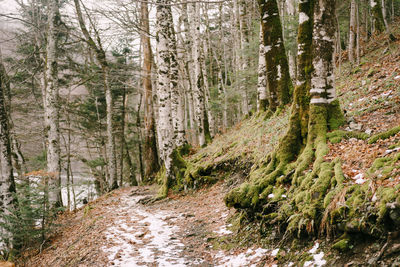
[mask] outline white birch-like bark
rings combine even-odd
[[[11,151],[8,124],[8,119],[4,94],[6,86],[6,75],[1,56],[1,50],[0,53],[0,127],[0,251],[8,251],[12,246],[12,235],[9,231],[2,227],[2,223],[6,223],[5,215],[9,215],[14,208],[15,199],[14,201],[15,186],[11,158]]]
[[[207,68],[205,63],[205,59],[209,52],[207,41],[208,40],[204,40],[203,44],[203,48],[204,54],[201,61],[202,67],[202,71],[204,84],[205,104],[205,109],[206,109],[209,128],[209,130],[211,137],[213,137],[215,133],[214,124],[214,116],[213,116],[210,104],[210,88],[208,82],[208,75]]]
[[[48,183],[49,189],[49,201],[51,205],[58,206],[62,206],[61,191],[61,183],[60,140],[59,117],[59,108],[60,104],[59,99],[58,76],[58,26],[60,22],[59,5],[58,0],[50,1],[48,20],[48,30],[46,52],[45,89],[45,101],[44,105],[45,117],[45,123],[47,138],[47,170],[49,174],[49,179]]]
[[[184,145],[186,141],[185,139],[184,118],[182,87],[178,85],[179,75],[179,69],[177,49],[177,44],[172,15],[171,11],[168,7],[168,20],[169,24],[168,35],[168,41],[170,57],[169,64],[170,72],[170,83],[171,105],[171,114],[173,126],[173,134],[172,139],[177,147]]]
[[[223,103],[222,114],[222,120],[223,128],[225,131],[228,127],[228,97],[224,79],[223,78],[223,71],[227,80],[228,73],[227,75],[227,56],[225,40],[225,34],[223,25],[224,17],[223,6],[221,3],[219,8],[220,14],[219,20],[220,30],[220,36],[222,43],[222,50],[221,52],[222,58],[219,65],[220,66],[219,79],[221,86],[221,87],[223,94],[223,99],[221,102]],[[222,60],[224,63],[224,70],[223,70],[222,69]]]
[[[248,46],[248,26],[246,22],[247,13],[246,0],[234,0],[240,2],[237,5],[239,26],[240,44],[240,53],[238,54],[240,75],[241,76],[239,89],[242,97],[242,104],[241,109],[244,116],[248,115],[249,111],[249,104],[247,88],[246,83],[246,79],[244,73],[248,68],[248,64],[245,53],[245,50]]]
[[[350,7],[350,22],[349,41],[348,51],[349,59],[350,63],[354,63],[354,58],[356,35],[356,2],[355,0],[351,0]]]
[[[185,101],[187,104],[185,109],[187,112],[187,119],[189,123],[190,127],[189,135],[191,140],[191,144],[198,145],[197,131],[197,127],[195,119],[194,110],[194,106],[193,93],[194,83],[193,66],[193,62],[191,62],[192,52],[192,42],[190,32],[190,27],[188,19],[188,8],[187,4],[182,4],[182,11],[180,21],[184,28],[183,30],[179,31],[178,36],[182,45],[184,62],[182,62],[183,66],[182,67],[183,83],[185,87],[184,96],[185,94]],[[183,38],[182,34],[183,31],[185,34]]]
[[[310,94],[311,96],[310,104],[329,104],[335,100],[336,100],[335,79],[334,70],[335,65],[333,56],[335,47],[335,18],[329,16],[334,16],[335,12],[335,1],[329,0],[321,0],[314,14],[313,43],[314,50],[313,67],[314,70],[312,74]]]
[[[170,73],[171,70],[170,65],[171,56],[170,49],[170,26],[170,7],[166,5],[169,1],[165,0],[157,0],[156,25],[157,39],[157,85],[159,113],[158,120],[157,129],[160,153],[159,153],[166,169],[166,178],[169,179],[173,177],[172,166],[172,154],[174,149],[174,145],[172,137],[173,135],[173,123],[171,115],[171,95],[170,84],[171,86]]]
[[[192,55],[194,72],[193,73],[193,85],[194,111],[195,119],[197,126],[198,143],[201,147],[206,143],[205,134],[205,118],[204,113],[205,109],[204,98],[204,84],[201,67],[201,49],[200,34],[200,30],[199,3],[189,3],[188,6],[189,24],[192,42]]]
[[[263,38],[263,32],[260,26],[260,39],[259,52],[258,73],[257,95],[257,111],[264,111],[266,108],[267,103],[268,99],[267,85],[266,66],[265,52]]]
[[[381,0],[382,10],[383,19],[385,24],[386,29],[389,29],[389,26],[387,20],[387,13],[386,2],[385,0]]]

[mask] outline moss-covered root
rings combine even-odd
[[[353,131],[335,130],[335,131],[328,133],[327,136],[330,142],[336,144],[334,143],[339,143],[344,139],[356,138],[357,139],[364,140],[368,139],[369,135],[365,133],[361,132]]]
[[[379,140],[383,140],[388,138],[400,132],[400,125],[399,125],[385,132],[374,135],[368,140],[368,143],[371,144],[375,143]]]
[[[157,198],[158,199],[166,198],[168,196],[168,192],[171,187],[178,186],[182,184],[183,177],[185,172],[187,168],[187,162],[183,159],[182,155],[187,154],[189,150],[189,145],[184,145],[173,150],[171,157],[172,159],[172,164],[170,174],[166,171],[165,167],[161,168],[156,177],[157,181],[162,184],[162,185],[158,193]]]
[[[230,191],[225,197],[225,204],[229,207],[234,207],[237,209],[248,209],[248,211],[255,210],[267,201],[268,195],[272,193],[271,186],[275,185],[279,177],[285,177],[292,165],[289,164],[288,156],[282,151],[274,152],[267,156],[267,162],[258,168],[252,170],[250,174],[250,181],[241,185],[241,186]]]

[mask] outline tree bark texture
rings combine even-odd
[[[356,0],[351,0],[350,7],[350,20],[349,39],[348,51],[349,59],[350,63],[354,63],[355,60],[354,57],[356,37],[356,30],[357,32],[356,25],[356,10],[357,12],[356,4]]]
[[[257,111],[264,111],[267,109],[268,105],[267,78],[266,75],[267,72],[266,67],[266,60],[264,46],[262,29],[260,27],[260,39],[259,52],[258,73],[257,98]]]
[[[11,147],[9,135],[8,120],[4,93],[6,89],[7,79],[0,52],[0,168],[1,166],[0,175],[0,251],[7,250],[12,247],[12,234],[1,226],[2,223],[6,223],[4,215],[9,215],[14,208],[15,201],[14,197],[15,191],[15,187],[11,157]]]
[[[146,180],[153,176],[159,169],[158,155],[156,139],[156,132],[153,103],[153,97],[151,77],[153,58],[150,41],[150,33],[148,4],[142,1],[141,6],[141,21],[142,25],[141,30],[141,44],[143,51],[142,82],[144,90],[145,113],[144,116],[145,133],[144,144],[144,160],[145,170],[144,175]]]
[[[373,26],[374,32],[379,33],[381,33],[385,31],[386,30],[385,25],[382,9],[381,1],[379,0],[370,0],[371,11],[373,18]]]
[[[170,78],[171,68],[170,64],[171,60],[170,46],[171,38],[170,34],[171,20],[171,7],[167,5],[168,1],[164,0],[157,0],[157,11],[156,16],[157,20],[156,25],[157,35],[156,39],[157,41],[157,63],[158,67],[157,74],[157,84],[159,114],[157,127],[159,146],[159,153],[163,163],[164,163],[166,172],[165,177],[166,181],[165,182],[168,186],[169,180],[173,178],[172,161],[172,155],[174,148],[174,143],[172,138],[173,134],[173,123],[171,107],[171,80]]]
[[[265,0],[259,0],[260,11],[261,15],[262,27],[264,41],[267,71],[267,82],[270,94],[269,97],[270,110],[274,111],[279,107],[289,103],[291,96],[291,89],[292,85],[289,72],[289,68],[283,41],[281,21],[280,19],[278,7],[276,0],[267,1]]]
[[[202,58],[201,55],[200,27],[199,7],[199,3],[189,3],[188,6],[189,24],[192,42],[192,55],[194,71],[193,76],[193,92],[194,116],[197,126],[197,132],[199,145],[202,146],[206,144],[205,127],[205,110],[204,87],[204,83],[202,74],[201,63]]]
[[[58,0],[50,1],[48,20],[48,28],[46,52],[45,87],[45,101],[44,105],[45,115],[45,123],[47,139],[47,169],[49,176],[48,187],[49,185],[49,203],[57,207],[62,206],[61,191],[61,160],[60,156],[61,152],[60,147],[60,128],[59,117],[60,103],[59,96],[58,73],[58,28],[60,23],[59,4]]]

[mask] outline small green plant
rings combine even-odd
[[[30,173],[17,180],[16,186],[17,188],[15,208],[5,215],[1,227],[7,230],[7,232],[11,233],[12,239],[2,236],[0,240],[9,243],[13,243],[13,249],[12,253],[16,253],[27,248],[39,248],[47,239],[55,227],[54,220],[57,213],[62,210],[56,208],[52,208],[48,200],[48,178],[51,176],[41,171]]]

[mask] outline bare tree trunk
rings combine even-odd
[[[360,27],[359,10],[359,4],[357,1],[356,10],[356,19],[357,23],[356,42],[356,50],[357,64],[359,67],[360,63]]]
[[[152,91],[153,91],[151,79],[152,66],[153,62],[153,57],[150,42],[150,33],[148,4],[142,1],[141,6],[141,44],[143,52],[142,80],[144,91],[144,107],[145,111],[144,116],[144,124],[145,128],[144,141],[144,159],[143,159],[145,167],[144,175],[144,179],[148,179],[154,175],[159,169],[157,146],[156,139],[156,131],[154,113]]]
[[[356,0],[351,0],[350,7],[350,22],[349,39],[349,43],[348,50],[349,60],[352,65],[354,62],[355,43],[356,39],[356,9],[357,11],[356,4]]]
[[[205,145],[206,141],[205,116],[204,83],[202,74],[201,63],[202,58],[201,55],[200,30],[199,11],[199,3],[189,3],[188,6],[188,11],[190,20],[189,23],[190,30],[192,42],[192,54],[194,69],[193,76],[194,74],[193,84],[194,112],[197,128],[198,141],[200,146]]]
[[[246,50],[249,45],[249,28],[247,24],[246,18],[248,17],[248,9],[246,0],[239,0],[239,20],[240,32],[239,30],[240,36],[240,48],[241,48],[239,57],[240,61],[240,72],[241,70],[240,76],[241,76],[239,89],[242,95],[242,112],[244,116],[249,115],[249,101],[248,90],[246,84],[246,80],[245,73],[248,68],[248,60],[246,54]]]
[[[138,152],[139,168],[141,181],[143,182],[144,177],[145,173],[143,159],[142,139],[142,135],[141,128],[142,130],[141,123],[140,113],[142,102],[142,94],[139,94],[139,101],[137,110],[136,125],[138,133],[139,138],[138,147]],[[131,184],[135,185],[139,184],[138,183],[137,179],[136,182],[132,180]]]
[[[263,33],[261,27],[260,28],[260,38],[259,53],[258,74],[257,103],[257,111],[265,111],[268,105],[267,79],[266,75],[267,75],[266,63],[264,46],[263,37]]]
[[[387,20],[387,13],[386,2],[385,0],[381,0],[382,9],[382,13],[384,22],[386,29],[389,29],[389,26]]]
[[[165,167],[164,188],[161,194],[166,197],[168,190],[168,186],[170,182],[174,177],[173,172],[173,161],[172,156],[174,148],[173,131],[173,126],[171,114],[171,83],[170,76],[171,68],[170,64],[171,58],[170,44],[171,40],[171,32],[170,27],[173,27],[171,11],[171,7],[167,5],[167,0],[157,0],[157,11],[156,16],[157,20],[156,24],[157,36],[157,63],[158,67],[157,74],[157,79],[158,83],[157,88],[159,105],[159,116],[157,126],[158,138],[159,142],[160,156]]]
[[[182,90],[183,90],[182,86],[178,85],[179,75],[178,55],[177,50],[177,44],[174,26],[173,22],[172,13],[167,14],[172,17],[169,18],[170,25],[169,26],[169,40],[170,62],[170,74],[171,114],[172,118],[173,134],[172,139],[174,140],[175,146],[179,147],[183,146],[186,142],[185,136],[184,121],[184,116]]]
[[[15,191],[15,187],[11,157],[11,147],[8,128],[8,119],[4,94],[6,89],[6,76],[5,69],[3,65],[1,51],[0,52],[0,162],[1,166],[0,173],[0,251],[7,251],[12,248],[13,235],[1,225],[6,222],[5,215],[9,215],[15,206],[15,201],[14,197]]]
[[[382,5],[382,1],[380,0],[370,0],[371,11],[372,15],[373,25],[374,32],[381,33],[388,29],[386,28],[383,14]]]
[[[49,175],[49,200],[50,204],[56,207],[62,206],[61,191],[61,183],[60,140],[59,117],[59,107],[60,103],[59,99],[58,76],[58,26],[60,23],[59,5],[58,0],[55,0],[50,2],[49,10],[47,43],[46,50],[46,55],[45,88],[45,101],[44,105],[45,113],[45,123],[47,139],[47,168]]]
[[[3,82],[3,86],[5,102],[5,108],[8,116],[9,132],[11,147],[12,158],[13,162],[13,166],[19,177],[21,177],[27,171],[24,157],[22,153],[20,148],[20,144],[14,131],[14,124],[11,115],[11,101],[12,103],[11,94],[11,89],[10,80],[8,76],[5,68],[3,64],[0,65],[1,70],[0,71],[4,76]]]
[[[109,177],[109,182],[111,190],[118,188],[117,166],[116,157],[115,142],[113,120],[113,98],[111,90],[109,83],[109,68],[107,59],[105,51],[104,51],[100,42],[100,37],[95,29],[97,44],[90,35],[85,25],[83,18],[82,12],[80,7],[79,0],[74,0],[77,15],[79,24],[86,41],[89,46],[96,54],[96,58],[100,65],[103,78],[103,82],[105,90],[107,117],[106,115],[107,127],[107,162]],[[92,24],[93,28],[95,26]]]
[[[209,104],[210,100],[210,89],[208,81],[208,77],[207,68],[205,63],[205,59],[209,53],[208,48],[207,41],[206,39],[203,43],[203,48],[204,54],[203,58],[201,62],[202,66],[202,70],[204,85],[205,103],[205,107],[208,125],[209,126],[204,129],[209,132],[205,134],[207,135],[211,138],[213,137],[215,133],[214,128],[214,116],[213,116],[211,108]]]

